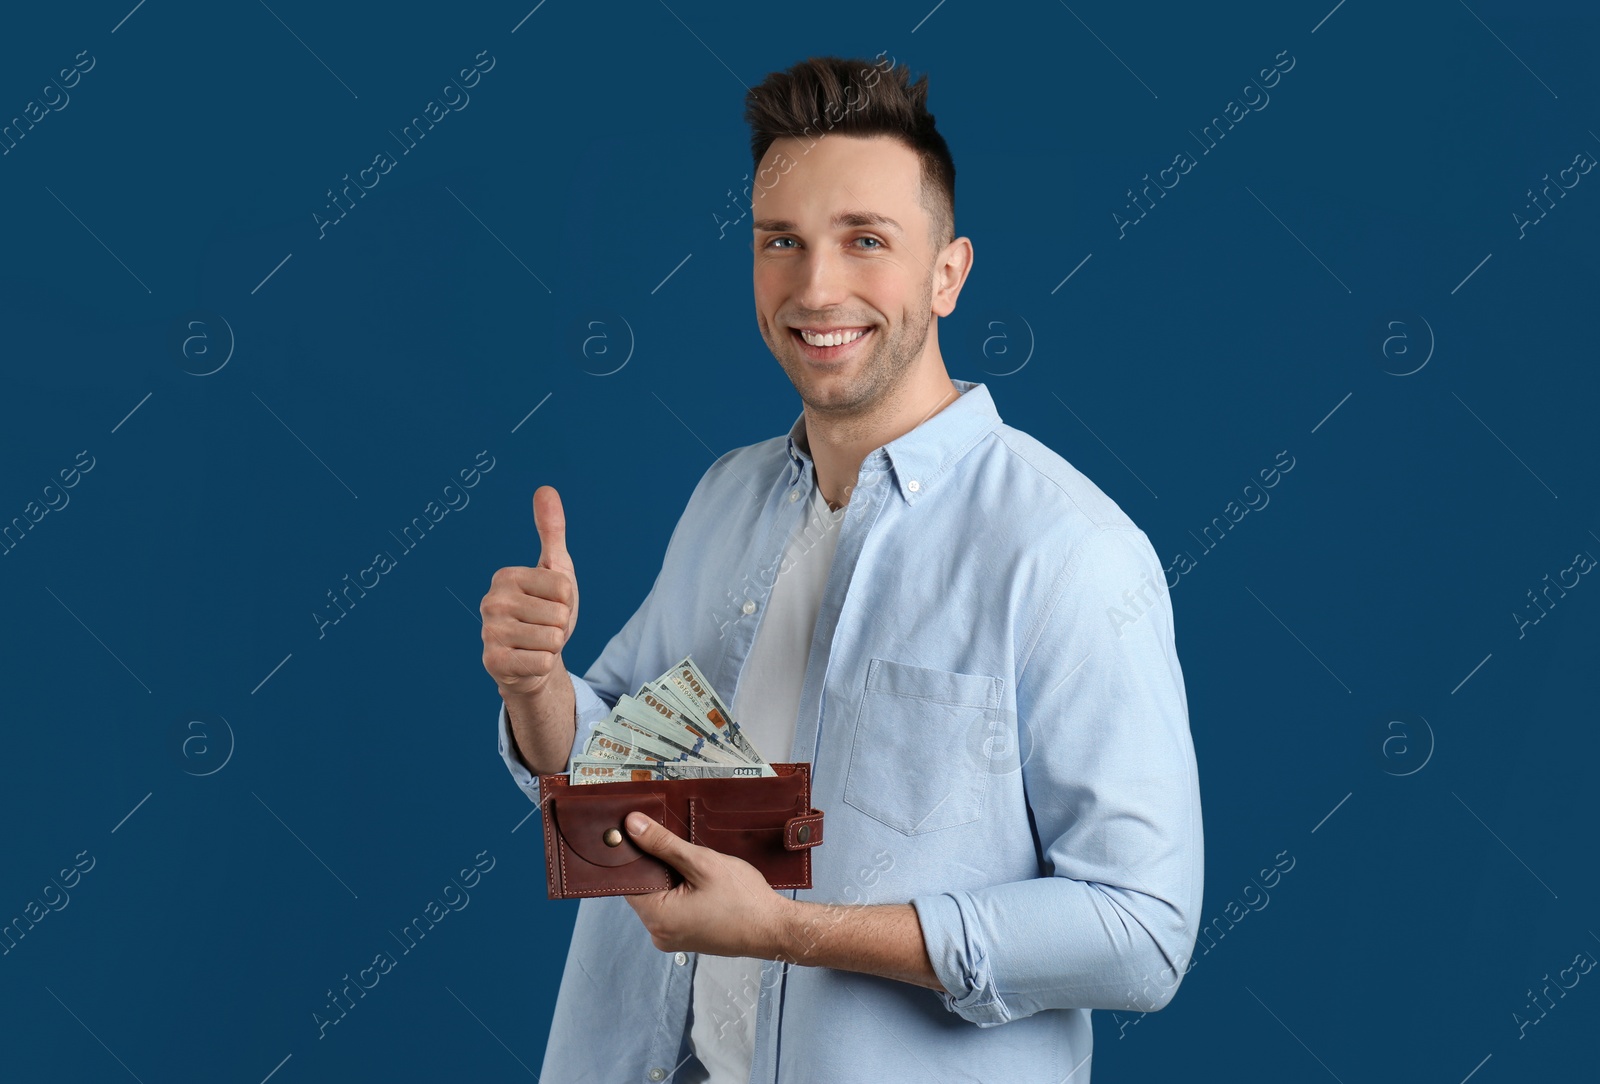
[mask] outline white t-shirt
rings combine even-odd
[[[811,643],[844,512],[830,510],[815,484],[807,521],[790,540],[730,710],[758,753],[770,763],[789,759]],[[693,1021],[690,1037],[695,1054],[709,1072],[706,1084],[747,1084],[752,1066],[761,960],[701,954],[693,978]]]

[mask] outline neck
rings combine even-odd
[[[858,478],[861,464],[868,454],[913,429],[955,401],[960,395],[941,362],[924,377],[913,379],[892,391],[865,413],[840,416],[817,411],[808,404],[804,407],[805,436],[822,496],[835,511],[846,504]]]

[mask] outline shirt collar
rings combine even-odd
[[[935,488],[944,477],[949,466],[1002,423],[986,384],[952,378],[952,383],[960,393],[957,399],[906,433],[869,453],[862,462],[862,471],[891,469],[901,497],[910,505]],[[811,468],[811,456],[800,444],[805,432],[805,416],[803,410],[789,430],[786,443],[790,464],[787,483],[791,484]]]

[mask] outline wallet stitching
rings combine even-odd
[[[567,870],[566,861],[568,846],[564,835],[558,835],[558,858],[562,874],[562,883],[563,895],[570,897],[603,895],[641,891],[658,891],[666,889],[654,884],[619,886],[602,886],[596,889],[576,890],[567,890]],[[667,875],[668,883],[664,888],[670,888],[672,875],[669,868]],[[545,816],[547,831],[549,827],[548,811]],[[658,820],[657,823],[664,825],[664,820]],[[665,867],[666,863],[656,858]],[[655,857],[647,854],[644,857]]]
[[[665,890],[660,886],[653,884],[614,886],[602,886],[596,889],[568,891],[564,894],[570,896],[588,896],[610,894],[619,892],[650,891]],[[566,858],[568,846],[563,836],[558,845],[559,858],[563,876],[563,888],[566,883]],[[669,871],[666,888],[671,888],[671,875]],[[646,854],[645,857],[655,857]],[[663,862],[659,858],[656,862]]]
[[[556,875],[556,863],[548,861],[547,853],[547,878],[552,894],[559,896],[565,895],[565,886],[564,879],[565,871],[563,863],[562,870],[563,880],[558,885]],[[550,804],[553,796],[547,795],[541,805],[541,818],[543,822],[547,840],[553,838],[553,824],[550,812]],[[563,844],[558,841],[556,849],[560,858],[559,853]]]
[[[803,874],[801,879],[797,881],[778,883],[767,882],[772,889],[798,888],[806,888],[811,879],[810,872],[810,847],[802,851]],[[696,824],[699,816],[700,800],[691,796],[689,800],[690,810],[690,827],[691,837],[697,835]],[[805,792],[804,796],[809,809],[809,794]]]
[[[820,811],[810,810],[808,801],[808,812],[792,819],[785,827],[786,847],[791,850],[807,849],[821,844],[822,815]],[[802,844],[797,837],[799,828],[807,824],[817,829],[818,838]]]
[[[550,833],[553,827],[550,810],[554,794],[547,794],[541,804],[541,812],[547,839],[557,838],[558,860],[562,875],[560,886],[554,884],[555,864],[547,862],[547,873],[553,892],[559,892],[558,898],[583,898],[641,891],[662,891],[661,886],[653,884],[634,886],[604,886],[592,889],[572,889],[567,886],[566,865],[566,840],[558,833],[552,837]],[[800,880],[768,885],[775,889],[807,889],[812,880],[811,851],[816,843],[801,849],[802,874]],[[810,810],[809,764],[795,763],[793,774],[801,775],[801,793],[805,806]],[[695,824],[698,813],[699,799],[690,796],[690,836],[696,835]],[[672,887],[672,869],[669,864],[661,862],[668,874],[668,888]],[[822,811],[816,811],[819,824]],[[664,819],[657,822],[665,826]]]

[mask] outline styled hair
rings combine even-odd
[[[787,137],[809,141],[833,133],[864,137],[888,135],[916,152],[921,166],[919,198],[932,223],[932,239],[938,249],[954,240],[955,167],[946,142],[935,127],[935,117],[926,109],[927,75],[911,83],[909,68],[895,63],[828,56],[809,58],[784,71],[773,72],[746,94],[744,116],[751,129],[751,149],[755,171],[774,140]]]

